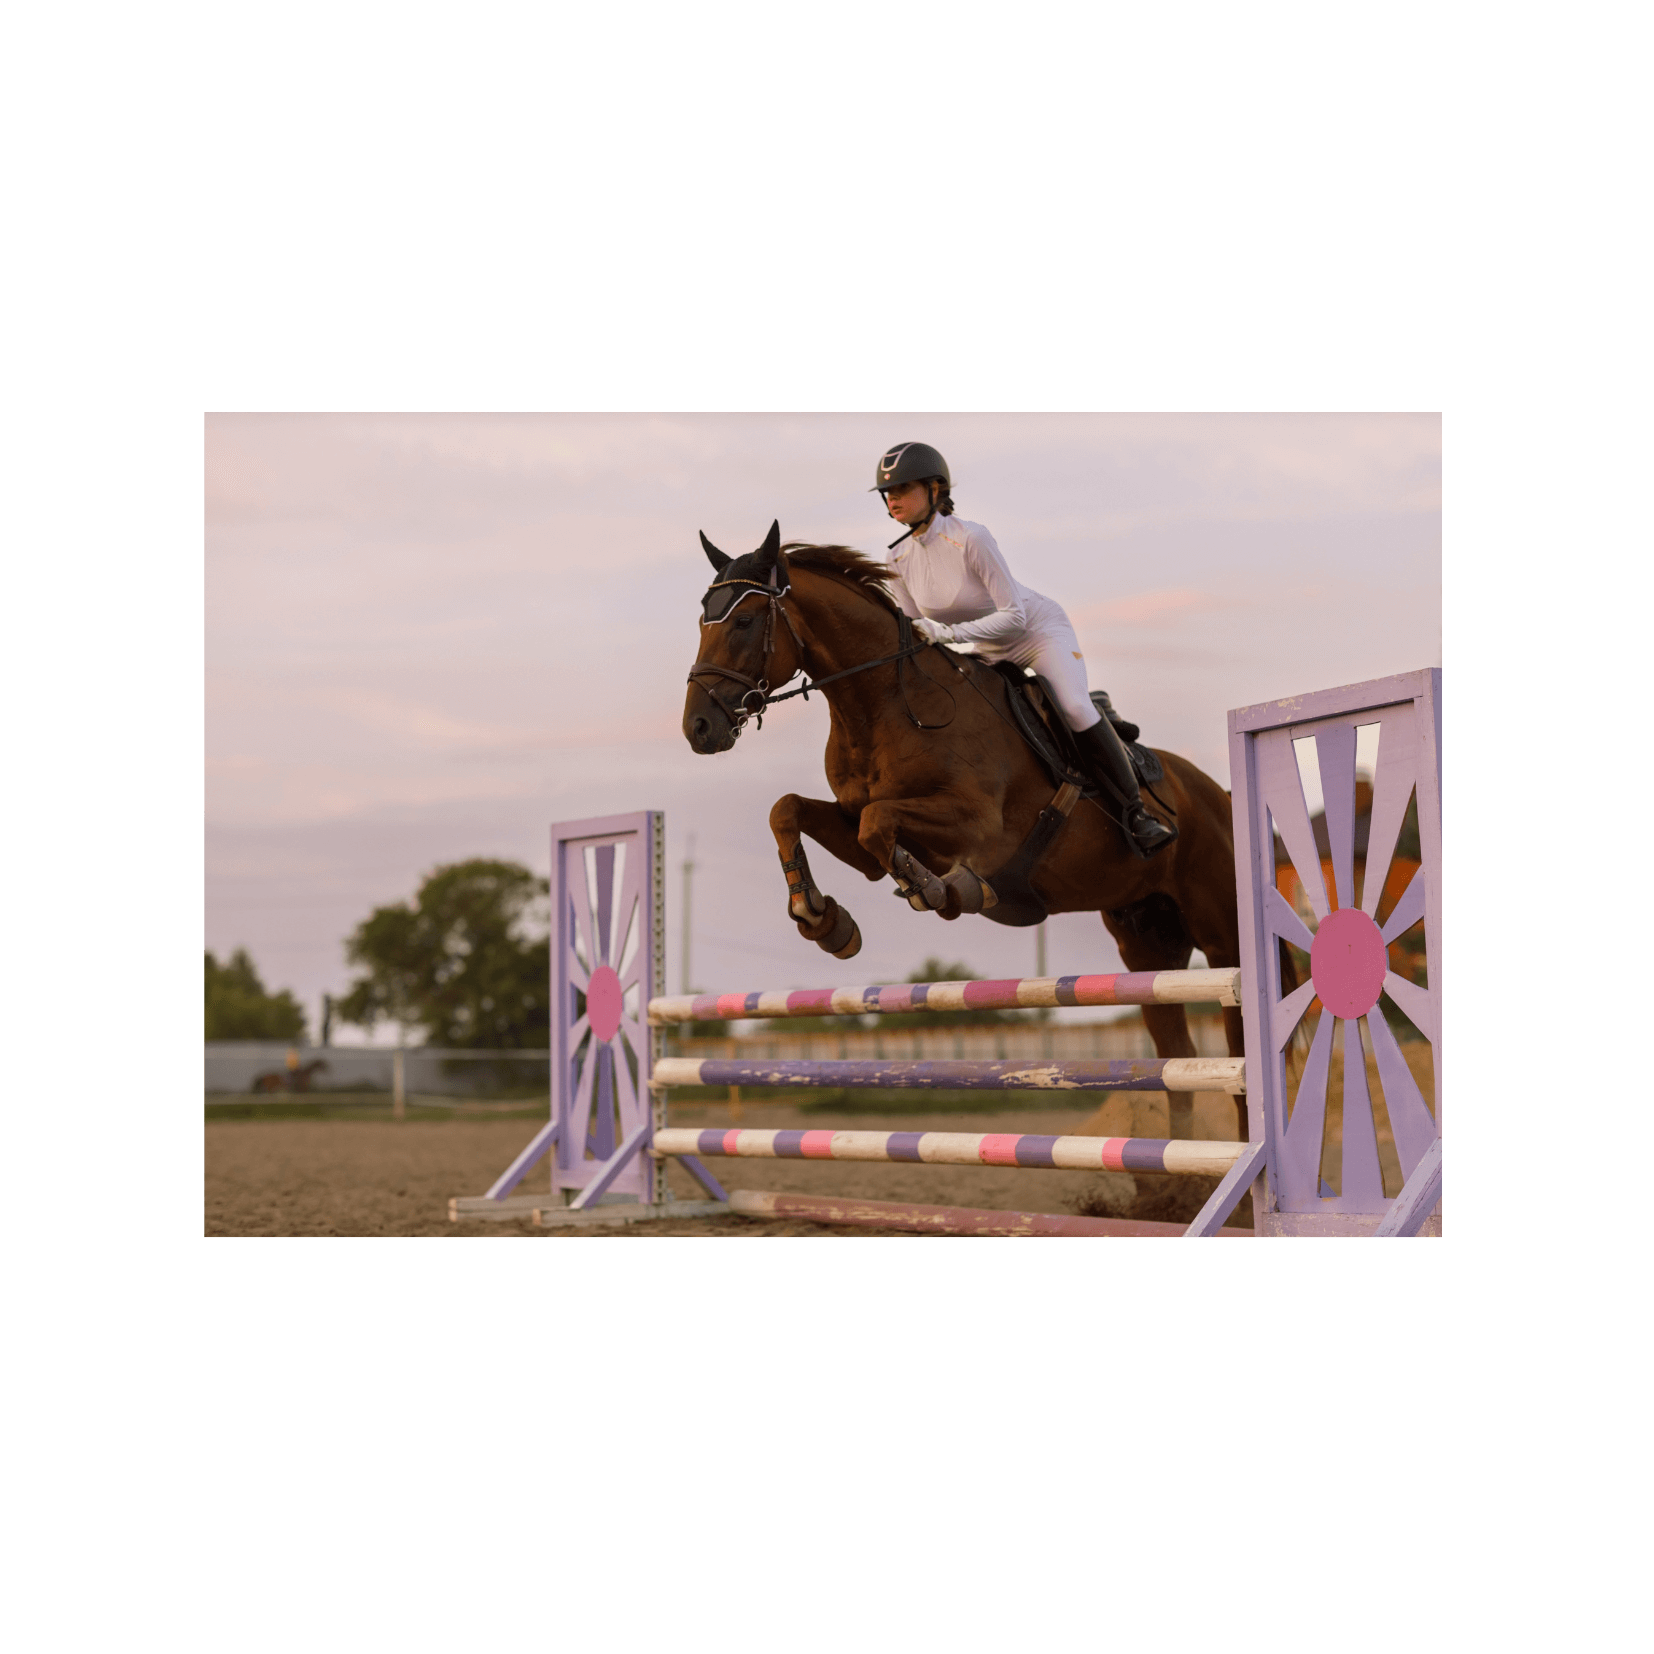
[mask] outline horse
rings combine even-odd
[[[274,1093],[284,1091],[299,1093],[309,1093],[311,1080],[317,1073],[328,1070],[329,1064],[325,1059],[317,1059],[301,1067],[295,1065],[290,1071],[271,1071],[257,1076],[250,1087],[254,1093]]]
[[[1148,860],[1140,859],[1101,800],[1068,787],[1053,800],[1051,775],[1013,723],[1007,679],[976,657],[917,640],[886,585],[887,568],[848,546],[781,543],[778,522],[756,552],[732,559],[700,536],[717,578],[703,598],[699,653],[691,670],[682,726],[691,749],[705,756],[729,751],[749,721],[779,699],[819,692],[831,712],[825,765],[831,800],[783,795],[768,817],[788,886],[787,913],[801,935],[842,960],[860,951],[860,929],[846,909],[814,883],[803,843],[807,837],[870,880],[892,877],[913,906],[952,922],[968,911],[1011,924],[1034,924],[1047,912],[1098,911],[1128,971],[1185,969],[1196,947],[1214,968],[1238,966],[1240,953],[1230,794],[1178,754],[1156,751],[1166,773],[1144,804],[1175,821],[1177,840]],[[1183,1005],[1143,1006],[1143,1020],[1160,1058],[1196,1056]],[[1035,902],[995,903],[995,872],[1013,867],[1037,827],[1050,844],[1026,874]],[[1229,1054],[1243,1054],[1241,1011],[1227,1006],[1222,1017]],[[1172,1094],[1173,1119],[1187,1131],[1192,1123],[1192,1095]],[[1245,1098],[1238,1099],[1240,1138],[1248,1136]],[[782,695],[780,688],[802,672],[806,685]]]

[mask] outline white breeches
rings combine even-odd
[[[1100,721],[1100,715],[1089,699],[1087,672],[1075,633],[1064,611],[1053,601],[1046,599],[1042,610],[1022,638],[1001,656],[1025,667],[1031,667],[1057,705],[1070,728],[1077,730],[1088,728]]]

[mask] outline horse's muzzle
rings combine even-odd
[[[692,750],[699,754],[710,755],[730,750],[734,745],[738,731],[720,707],[703,693],[699,697],[692,695],[690,699],[692,703],[699,699],[701,705],[687,705],[682,724],[683,733]]]

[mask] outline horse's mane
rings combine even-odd
[[[885,583],[889,573],[887,566],[852,548],[840,545],[813,545],[802,543],[788,543],[781,548],[790,565],[835,579],[855,589],[893,613],[899,610]]]

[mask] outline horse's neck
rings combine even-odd
[[[888,610],[833,581],[821,577],[810,581],[800,609],[810,678],[826,678],[893,654],[897,650],[899,622]],[[877,671],[849,675],[821,691],[835,710],[847,712],[874,701],[883,702],[888,695],[876,695],[873,684],[881,676]]]

